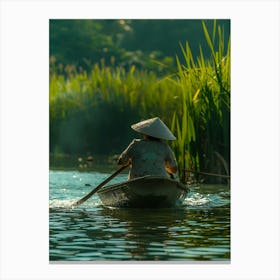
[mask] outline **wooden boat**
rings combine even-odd
[[[156,176],[144,176],[106,187],[104,187],[97,192],[104,206],[126,208],[167,208],[180,206],[184,200],[189,190],[188,187],[177,181],[167,178]]]

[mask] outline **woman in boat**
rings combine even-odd
[[[147,175],[161,176],[164,177],[173,178],[177,177],[177,163],[174,154],[171,149],[163,140],[175,140],[176,138],[164,123],[157,117],[143,121],[142,121],[131,126],[132,129],[144,135],[144,139],[134,139],[124,151],[123,151],[118,160],[118,164],[123,165],[130,165],[129,179],[140,177]]]

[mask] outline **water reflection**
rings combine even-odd
[[[76,200],[89,191],[85,183],[91,183],[94,187],[109,174],[97,173],[85,173],[54,171],[50,173],[49,255],[51,261],[177,261],[230,261],[230,189],[226,186],[206,185],[192,188],[181,209],[110,209],[102,207],[98,196],[94,196],[79,207],[73,209],[68,207]],[[126,175],[120,175],[117,180],[125,180]]]
[[[147,209],[143,210],[135,209],[116,209],[112,210],[100,207],[95,211],[73,211],[67,215],[67,219],[59,221],[61,213],[57,213],[56,227],[53,227],[50,233],[51,256],[51,260],[127,260],[154,260],[158,261],[169,260],[193,261],[194,260],[229,260],[230,256],[229,240],[230,232],[228,220],[224,220],[226,209],[203,210],[191,211],[184,209],[155,209],[151,210]]]
[[[112,217],[117,224],[122,223],[126,230],[125,234],[123,237],[125,244],[130,245],[125,249],[132,259],[136,259],[143,260],[141,259],[149,260],[168,259],[169,251],[168,246],[172,245],[170,241],[173,239],[172,234],[172,227],[178,226],[178,222],[184,219],[185,215],[183,210],[161,209],[162,210],[156,209],[114,209],[116,210],[102,209],[102,215]]]
[[[127,231],[124,238],[127,244],[135,244],[133,248],[127,248],[127,252],[131,254],[131,257],[135,259],[158,260],[209,260],[216,256],[220,258],[229,258],[229,247],[228,249],[229,234],[228,221],[218,220],[220,210],[224,218],[224,209],[217,209],[214,211],[203,210],[195,211],[189,211],[185,209],[180,209],[176,210],[172,209],[140,210],[135,209],[131,210],[122,209],[116,210],[108,210],[104,209],[102,215],[114,217],[117,223],[123,223]],[[213,249],[216,244],[220,248]],[[204,248],[202,252],[201,248]]]

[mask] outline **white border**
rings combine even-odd
[[[1,170],[1,208],[0,279],[37,279],[122,279],[216,279],[279,279],[279,235],[279,91],[279,1],[133,1],[14,1],[1,1]],[[232,27],[232,206],[232,252],[230,265],[181,264],[163,265],[88,265],[52,265],[48,261],[48,23],[48,18],[219,18],[230,18]]]

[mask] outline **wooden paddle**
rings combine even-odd
[[[124,165],[126,166],[122,166],[106,179],[101,183],[94,189],[89,193],[71,205],[71,207],[75,207],[78,206],[87,200],[99,190],[107,183],[111,180],[123,170],[129,165]]]

